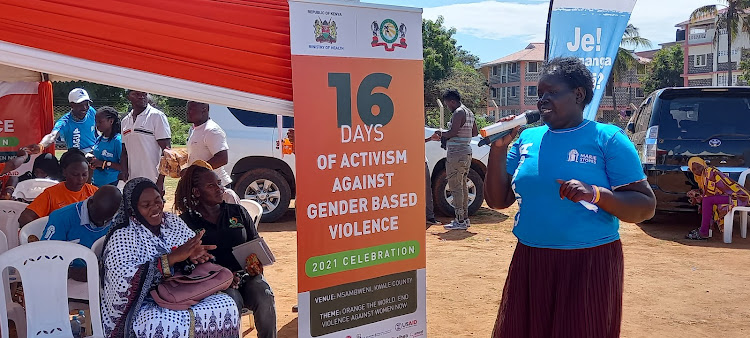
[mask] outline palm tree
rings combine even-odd
[[[714,37],[714,44],[718,45],[721,29],[726,29],[728,36],[727,40],[728,74],[727,82],[728,86],[732,86],[732,65],[731,56],[732,52],[731,48],[732,42],[736,37],[739,32],[740,25],[743,31],[750,32],[750,24],[747,20],[743,20],[744,14],[746,10],[750,9],[750,0],[720,0],[725,3],[726,11],[719,13],[716,5],[709,5],[701,7],[693,11],[690,18],[691,24],[708,16],[712,16],[716,18],[716,27]]]
[[[623,35],[613,66],[610,76],[613,91],[612,95],[613,107],[616,113],[618,111],[615,88],[616,83],[623,78],[628,75],[629,70],[634,69],[638,64],[637,59],[633,56],[632,51],[637,48],[648,48],[652,46],[650,40],[640,36],[639,29],[631,24],[628,24]]]

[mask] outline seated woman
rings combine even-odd
[[[102,258],[101,279],[103,283],[102,308],[102,318],[106,337],[239,337],[239,316],[235,302],[227,294],[219,293],[207,297],[189,309],[180,311],[161,308],[154,301],[148,292],[163,279],[172,275],[175,265],[188,260],[193,263],[204,263],[213,257],[207,251],[216,248],[210,245],[201,245],[202,232],[197,234],[188,228],[182,220],[174,214],[163,211],[164,201],[156,184],[145,178],[134,178],[125,185],[120,209],[105,240]]]
[[[57,184],[46,189],[38,196],[34,200],[19,216],[19,224],[21,227],[34,220],[39,218],[48,216],[51,212],[70,204],[82,201],[91,196],[97,191],[96,187],[87,183],[89,175],[89,165],[85,155],[79,150],[75,148],[69,150],[61,156],[60,163],[62,168],[65,181]]]
[[[32,170],[19,176],[19,181],[23,181],[31,179],[49,179],[57,181],[62,180],[62,175],[60,165],[57,159],[53,154],[45,153],[38,156],[34,161]]]
[[[692,204],[701,204],[702,219],[700,228],[692,230],[685,238],[695,240],[704,240],[708,238],[710,227],[713,220],[719,228],[723,232],[724,217],[733,207],[742,206],[746,206],[750,204],[750,191],[742,186],[737,182],[733,180],[716,168],[707,165],[704,160],[698,157],[693,157],[689,159],[688,165],[699,187],[699,190],[692,190],[687,193]]]
[[[235,283],[226,291],[235,301],[240,309],[246,307],[253,311],[259,338],[276,337],[276,316],[274,295],[262,272],[262,267],[257,259],[247,267],[239,264],[232,253],[232,248],[259,237],[253,221],[245,208],[240,205],[222,202],[223,188],[220,180],[205,161],[198,161],[186,170],[176,189],[175,200],[175,207],[181,214],[180,216],[191,229],[204,231],[203,243],[217,246],[210,253],[214,255],[217,263],[236,273]]]

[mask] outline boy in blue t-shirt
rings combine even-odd
[[[119,175],[122,169],[120,164],[123,145],[122,144],[121,127],[119,117],[117,111],[111,107],[106,106],[100,108],[95,115],[96,127],[102,135],[96,141],[93,147],[93,151],[94,159],[90,160],[90,165],[93,170],[92,182],[95,186],[100,187],[106,185],[117,185]]]
[[[69,100],[71,108],[70,112],[62,116],[55,124],[51,133],[47,135],[40,141],[40,145],[45,148],[54,142],[59,135],[64,139],[68,148],[77,148],[85,153],[89,153],[95,142],[97,137],[95,127],[95,118],[96,110],[90,106],[91,101],[86,90],[79,88],[75,88],[69,94]]]
[[[69,205],[54,211],[50,215],[42,236],[41,240],[56,240],[73,242],[91,248],[94,243],[106,234],[119,207],[122,197],[120,190],[113,186],[106,186],[101,188],[91,197],[83,201]],[[73,267],[85,267],[84,262],[77,260],[72,263]],[[82,274],[85,276],[85,269]]]

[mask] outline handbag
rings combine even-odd
[[[167,309],[176,310],[186,310],[212,294],[228,289],[231,285],[234,276],[228,269],[213,263],[207,262],[197,265],[191,274],[185,274],[178,272],[175,275],[164,280],[153,290],[150,293],[155,302],[160,306]]]

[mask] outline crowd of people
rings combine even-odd
[[[209,105],[198,102],[188,102],[188,122],[192,124],[187,147],[187,167],[183,168],[175,197],[175,214],[164,210],[164,172],[159,170],[163,154],[171,148],[171,131],[165,114],[150,104],[148,93],[128,89],[126,96],[133,108],[123,118],[115,108],[106,106],[94,109],[88,92],[77,87],[68,94],[71,110],[57,121],[51,133],[43,137],[39,143],[19,149],[16,158],[0,165],[3,199],[10,199],[16,186],[27,179],[46,179],[56,182],[37,195],[19,216],[20,228],[42,217],[48,217],[40,239],[68,241],[91,248],[97,240],[104,239],[100,268],[102,287],[102,317],[106,337],[157,336],[159,332],[174,336],[238,337],[240,316],[245,308],[253,311],[259,337],[276,337],[276,315],[274,293],[263,275],[262,265],[255,256],[242,265],[232,254],[232,248],[259,237],[255,223],[234,193],[227,189],[232,180],[223,167],[228,163],[228,148],[224,131],[209,118]],[[149,294],[153,286],[185,269],[209,261],[229,269],[235,278],[228,290],[205,298],[183,311],[166,309],[157,304]],[[77,259],[70,267],[69,278],[86,282],[86,265]],[[63,138],[68,148],[59,160],[46,149],[58,138]]]
[[[149,104],[148,93],[130,90],[126,94],[133,108],[122,120],[112,107],[91,108],[87,91],[75,88],[69,95],[71,109],[38,144],[20,149],[17,158],[0,166],[3,174],[26,167],[30,173],[3,180],[3,195],[7,196],[16,180],[44,178],[60,181],[35,198],[18,218],[21,226],[41,217],[50,216],[41,240],[65,240],[91,247],[96,240],[105,237],[100,269],[103,286],[103,322],[107,337],[154,336],[236,336],[243,307],[254,311],[259,337],[276,337],[276,312],[273,292],[257,259],[248,259],[243,266],[232,254],[233,247],[260,237],[252,219],[227,188],[232,181],[225,168],[229,149],[223,129],[210,119],[208,104],[188,101],[188,120],[192,125],[187,147],[188,167],[180,169],[175,198],[175,214],[164,210],[164,173],[159,170],[160,158],[171,147],[169,126],[165,114]],[[619,221],[641,222],[654,216],[656,203],[654,194],[645,178],[636,149],[620,128],[583,119],[583,112],[594,96],[591,72],[576,58],[555,58],[544,65],[538,85],[538,106],[544,125],[510,133],[491,144],[483,195],[489,208],[504,209],[518,202],[513,231],[518,240],[508,273],[493,333],[493,337],[620,336],[624,270],[623,250],[619,238]],[[466,230],[470,225],[466,181],[472,158],[470,141],[478,132],[473,113],[462,104],[458,90],[445,91],[442,102],[453,112],[450,130],[427,137],[424,142],[439,141],[447,151],[446,170],[455,213],[454,219],[443,227],[450,230]],[[185,310],[167,309],[156,303],[148,291],[187,266],[213,261],[235,273],[230,289],[205,298]],[[750,205],[750,192],[696,157],[688,163],[699,188],[689,194],[691,202],[703,204],[703,224],[688,235],[689,239],[706,239],[712,220],[720,224],[726,206]],[[41,152],[60,135],[70,148],[60,159]],[[440,224],[433,213],[429,170],[426,165],[427,225]],[[81,262],[70,267],[73,278],[86,278],[80,274]],[[113,186],[126,182],[121,190]],[[128,153],[138,157],[128,161]]]

